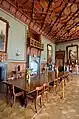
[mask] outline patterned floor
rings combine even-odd
[[[23,106],[22,108],[18,102],[17,101],[16,105],[14,105],[11,109],[10,105],[7,105],[5,101],[5,99],[0,100],[0,119],[79,119],[79,75],[74,75],[73,78],[73,80],[67,83],[65,87],[65,98],[63,99],[60,98],[62,93],[61,91],[58,93],[53,95],[52,90],[49,95],[49,100],[47,103],[44,99],[43,101],[43,105],[41,110],[38,106],[38,113],[35,113],[34,109],[34,105],[31,103],[29,103],[26,109]]]
[[[34,119],[79,119],[79,75],[74,75],[73,78],[73,80],[66,85],[65,90],[65,99],[61,99],[59,95],[62,93],[60,91],[59,94],[55,96],[52,95],[50,99],[50,102],[47,104],[45,106],[40,112]]]

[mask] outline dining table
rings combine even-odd
[[[35,92],[36,87],[42,86],[44,83],[49,83],[50,86],[54,80],[60,77],[61,78],[62,78],[69,75],[69,72],[60,72],[57,76],[57,73],[55,72],[50,71],[49,73],[48,71],[48,76],[45,78],[44,74],[42,72],[39,77],[38,75],[35,76],[31,76],[30,79],[30,83],[25,79],[27,78],[13,79],[7,80],[7,79],[2,82],[6,85],[7,88],[6,93],[7,96],[9,96],[8,93],[8,88],[10,85],[14,85],[14,87],[23,91],[24,91],[25,97],[24,96],[25,102],[24,104],[26,108],[27,104],[27,100],[26,102],[27,96],[27,95],[32,94]],[[8,100],[7,102],[9,102]]]

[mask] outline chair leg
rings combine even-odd
[[[47,102],[49,98],[48,97],[48,91],[45,91],[44,93],[47,100]]]
[[[14,96],[14,103],[15,105],[16,97],[16,96]]]
[[[41,104],[42,100],[41,102],[41,96],[40,98],[40,107],[42,107],[42,102]]]
[[[34,103],[35,109],[36,114],[37,112],[37,108],[36,103],[36,99],[35,99]]]
[[[66,78],[64,81],[64,85],[66,85]]]
[[[37,99],[36,98],[34,102],[35,110],[36,114],[37,112],[37,105],[36,107],[37,103]],[[40,102],[40,107],[42,107],[42,101],[41,97],[39,98]]]
[[[9,97],[10,93],[9,86],[7,86],[6,98],[7,105],[8,103],[9,105],[9,101],[10,95]]]
[[[55,92],[56,86],[54,84],[54,94]]]
[[[59,86],[59,92],[61,89],[61,85],[62,85],[60,81]]]

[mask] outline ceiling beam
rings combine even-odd
[[[15,4],[17,1],[18,0],[14,0]]]
[[[31,19],[28,15],[23,12],[21,11],[23,10],[17,9],[16,5],[14,5],[11,1],[7,0],[5,0],[17,10],[15,11],[18,11],[28,18],[30,21]]]
[[[46,14],[50,14],[49,15],[52,13],[48,13],[39,11],[35,11],[34,13]],[[24,9],[23,7],[23,11],[29,12],[33,12],[32,11],[31,9]]]
[[[25,0],[23,4],[21,5],[24,5],[30,0]]]
[[[66,26],[66,25],[72,18],[78,11],[78,9],[69,19],[64,25],[63,23],[63,26],[59,29],[58,30],[54,35],[52,38],[58,34],[58,31],[59,33],[61,29]],[[73,17],[76,18],[78,16]],[[68,15],[69,16],[71,13]]]
[[[72,35],[68,37],[73,37],[74,34],[75,36],[77,32],[78,34],[79,29],[78,31],[76,31],[72,34],[70,34]]]
[[[49,32],[51,32],[52,29],[60,17],[61,17],[62,13],[68,4],[70,0],[68,0],[68,1],[63,8],[62,11],[61,11],[53,24],[53,27],[52,25],[49,31],[48,32],[49,35]],[[53,23],[53,20],[52,21]]]
[[[63,39],[60,39],[62,42],[63,40],[66,41],[66,40],[71,40],[74,39],[73,37],[70,38],[70,37],[65,39],[63,38]],[[78,33],[78,31],[73,34]],[[79,35],[77,36],[77,39]],[[76,38],[75,39],[76,39]]]
[[[53,1],[54,0],[49,0],[49,2],[46,12],[48,13],[50,6]],[[39,30],[43,29],[45,21],[47,15],[46,14],[43,20],[43,23],[41,25],[41,29]]]
[[[66,40],[68,39],[64,40],[66,39],[61,39],[63,40],[56,42],[58,41],[54,42],[57,44],[65,42],[69,41],[67,42],[74,41],[78,40],[78,38],[74,39]]]
[[[71,38],[74,34],[78,33],[79,30],[72,33],[72,34],[66,37],[66,39],[71,39]],[[64,37],[63,39],[65,39]]]
[[[71,37],[76,33],[79,31],[78,29],[77,31],[76,31],[69,36],[68,35],[66,39]],[[63,40],[66,38],[64,37],[62,36],[64,35],[68,32],[65,32],[60,38],[59,36],[59,40]],[[72,28],[70,30],[74,27],[72,25]],[[75,24],[76,25],[79,23]],[[63,39],[61,38],[63,37]],[[58,40],[58,39],[57,38],[57,40]]]
[[[32,5],[32,9],[31,18],[32,21],[33,17],[34,11],[33,13],[34,9],[33,11],[34,7],[34,0],[33,0]]]
[[[0,4],[2,4],[2,1],[4,0],[0,0]]]
[[[78,24],[78,22],[76,23],[74,23],[70,26],[72,27],[69,27],[67,31],[63,34],[62,35],[61,37],[67,33],[73,28],[76,27],[74,26]],[[63,28],[62,29],[63,31]],[[60,31],[61,31],[61,30],[60,29]],[[55,38],[55,35],[54,36]]]
[[[75,26],[78,24],[79,24],[79,22],[75,23],[69,30],[68,28],[68,32],[67,30],[64,34],[62,34],[60,38],[67,33]]]

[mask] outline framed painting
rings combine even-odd
[[[50,64],[52,63],[52,50],[53,50],[51,45],[49,44],[47,44],[47,63]]]
[[[6,53],[7,52],[7,48],[8,36],[9,23],[1,17],[0,18],[0,52],[5,52]]]
[[[66,47],[67,55],[67,60],[73,61],[74,59],[74,61],[78,59],[78,45],[71,45]]]

